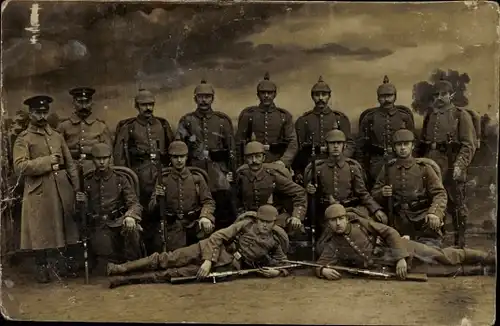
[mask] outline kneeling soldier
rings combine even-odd
[[[212,270],[222,268],[236,270],[266,266],[281,266],[287,257],[282,247],[284,243],[288,243],[288,238],[284,230],[275,225],[278,212],[272,205],[263,205],[257,211],[255,219],[244,219],[233,224],[227,228],[214,232],[210,237],[190,246],[167,252],[157,253],[139,260],[119,265],[108,264],[108,275],[116,275],[141,270],[166,270],[166,273],[161,275],[167,279],[171,277],[192,276],[197,275],[200,279],[208,276]],[[264,268],[259,272],[267,277],[287,276],[288,272],[284,269]],[[158,281],[158,274],[152,273],[128,278],[131,284],[135,281],[145,282],[150,281]]]
[[[433,160],[422,158],[413,158],[412,153],[414,146],[414,134],[410,130],[402,129],[394,132],[393,141],[394,151],[397,158],[390,161],[382,169],[372,190],[373,197],[380,203],[388,202],[387,198],[394,197],[394,221],[390,225],[403,235],[408,235],[410,239],[430,245],[441,247],[443,220],[447,203],[447,195],[441,179],[439,166]],[[385,173],[388,168],[388,174]]]
[[[336,264],[361,268],[385,267],[394,268],[398,278],[404,279],[409,271],[424,271],[434,276],[444,276],[452,274],[460,274],[460,269],[467,265],[495,266],[495,256],[480,250],[466,249],[458,249],[450,247],[441,249],[433,247],[420,243],[402,238],[396,230],[386,225],[362,218],[350,216],[342,205],[334,204],[327,208],[325,216],[328,222],[330,235],[324,245],[324,249],[316,264],[323,266],[316,269],[316,276],[330,280],[336,280],[341,278],[341,274],[327,265]]]
[[[84,184],[85,192],[77,192],[76,199],[80,202],[85,202],[87,216],[91,216],[88,227],[90,231],[90,239],[92,251],[97,257],[109,261],[120,262],[139,259],[142,255],[141,241],[139,232],[142,208],[139,202],[136,192],[128,178],[115,170],[110,163],[112,153],[110,146],[104,143],[96,143],[91,149],[91,154],[96,169],[85,175]]]
[[[159,205],[161,199],[165,201],[165,211],[159,213],[166,218],[166,240],[166,249],[173,250],[193,244],[206,237],[213,232],[214,228],[215,218],[213,214],[215,210],[215,203],[211,195],[207,182],[206,174],[203,170],[193,167],[186,167],[188,148],[184,142],[177,140],[171,143],[168,150],[172,167],[163,170],[162,175],[161,184],[156,183],[155,192],[151,198],[149,205],[149,209],[151,212],[156,210]],[[160,230],[160,234],[164,234],[164,230]]]

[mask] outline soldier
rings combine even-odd
[[[406,276],[408,271],[422,270],[432,275],[449,275],[451,267],[455,275],[459,274],[461,265],[480,265],[495,267],[495,256],[479,250],[447,248],[440,249],[402,238],[396,230],[386,225],[358,217],[354,218],[348,214],[342,205],[334,204],[326,209],[325,216],[332,234],[317,262],[318,265],[325,266],[316,269],[316,275],[320,278],[331,280],[337,280],[341,278],[341,274],[333,268],[327,266],[332,264],[347,265],[359,268],[387,267],[394,268],[397,276],[403,280]],[[381,239],[381,242],[376,242],[376,239]]]
[[[176,138],[181,138],[189,147],[189,165],[203,169],[209,174],[209,187],[216,202],[216,213],[217,229],[229,226],[236,217],[236,212],[231,195],[231,188],[232,174],[236,168],[234,160],[235,151],[234,130],[231,119],[224,113],[212,109],[212,104],[214,100],[214,88],[204,80],[194,89],[194,100],[197,105],[196,110],[183,116],[179,122]]]
[[[24,104],[29,107],[30,123],[27,129],[20,133],[15,141],[13,151],[13,161],[15,172],[20,178],[24,178],[24,190],[21,221],[21,249],[34,250],[37,269],[37,280],[43,283],[50,282],[50,277],[48,267],[47,253],[48,249],[62,248],[69,244],[76,244],[79,236],[77,226],[73,218],[73,209],[76,192],[79,186],[76,168],[67,145],[62,136],[46,124],[52,98],[48,96],[38,95],[25,100]]]
[[[381,206],[374,200],[366,188],[365,181],[365,175],[361,166],[357,161],[345,157],[343,153],[346,142],[346,136],[341,130],[335,129],[328,132],[325,137],[327,147],[328,159],[316,161],[317,185],[314,184],[311,176],[312,164],[308,165],[305,171],[305,177],[306,189],[309,194],[314,195],[319,187],[321,199],[320,201],[321,213],[328,206],[335,203],[339,203],[347,207],[357,207],[362,209],[363,215],[370,216],[374,216],[380,223],[387,223],[387,217],[383,211]],[[320,220],[317,226],[319,230],[318,234],[321,234],[322,224]]]
[[[439,168],[436,163],[428,159],[416,158],[412,156],[415,138],[412,130],[402,129],[395,132],[393,136],[393,147],[397,158],[390,161],[388,165],[383,167],[372,190],[372,195],[378,202],[387,204],[389,197],[393,197],[394,219],[390,224],[400,233],[408,236],[412,240],[441,248],[443,234],[441,229],[444,224],[443,220],[447,202],[447,195],[441,180]],[[388,174],[385,173],[388,168]]]
[[[311,88],[311,96],[315,104],[315,107],[298,118],[295,124],[297,135],[299,150],[299,154],[296,158],[294,170],[297,176],[302,175],[308,159],[311,153],[311,147],[314,146],[318,159],[327,158],[328,154],[324,146],[326,133],[335,128],[340,129],[346,135],[347,143],[344,149],[344,153],[346,157],[352,157],[354,150],[354,144],[351,134],[351,125],[349,119],[344,113],[331,109],[328,105],[331,95],[331,90],[328,84],[324,82],[320,75],[317,83]]]
[[[465,235],[468,212],[466,204],[466,187],[467,169],[471,162],[475,153],[477,140],[472,118],[467,111],[452,104],[453,91],[452,86],[448,81],[440,80],[434,86],[434,108],[426,115],[420,139],[420,154],[435,161],[439,166],[443,175],[443,181],[448,193],[448,204],[447,209],[452,218],[455,234],[455,245],[462,247],[465,246]]]
[[[264,80],[257,85],[257,95],[260,101],[259,105],[245,108],[240,114],[238,120],[238,126],[236,136],[236,140],[238,144],[243,144],[250,141],[251,136],[255,133],[257,141],[261,142],[264,146],[266,153],[266,163],[273,162],[283,165],[289,168],[298,150],[297,137],[294,127],[292,115],[286,110],[278,107],[273,103],[277,93],[277,88],[274,82],[269,80],[269,74],[265,73]],[[244,153],[239,153],[241,157]]]
[[[184,142],[175,140],[171,143],[168,150],[170,156],[172,167],[163,172],[161,184],[155,184],[155,191],[152,196],[149,205],[149,211],[156,211],[159,207],[159,197],[164,197],[165,205],[165,211],[160,213],[165,215],[166,223],[167,236],[165,240],[168,250],[173,250],[193,244],[206,237],[213,232],[214,228],[215,218],[213,214],[215,210],[215,203],[211,196],[203,170],[192,167],[186,167],[186,163],[188,154],[188,147]],[[158,248],[158,236],[155,239],[155,247]]]
[[[86,87],[78,87],[70,90],[69,93],[73,98],[73,103],[75,111],[70,117],[60,121],[57,130],[64,138],[70,150],[74,160],[78,160],[83,159],[83,168],[85,174],[95,167],[94,166],[90,157],[86,157],[90,154],[92,146],[96,143],[105,143],[111,146],[112,144],[111,134],[105,122],[92,116],[92,97],[95,92],[94,89]],[[54,116],[55,122],[58,117]]]
[[[389,80],[387,76],[385,76],[382,84],[377,89],[378,100],[380,104],[379,107],[367,109],[361,114],[359,122],[359,131],[356,157],[359,162],[361,162],[368,175],[368,187],[372,187],[384,163],[390,159],[394,158],[391,145],[392,135],[395,131],[404,128],[413,131],[415,127],[413,114],[409,108],[399,105],[395,105],[396,97],[396,88]]]
[[[115,165],[121,166],[125,166],[133,170],[138,175],[140,186],[140,204],[144,207],[148,207],[149,202],[154,191],[155,179],[156,181],[159,166],[168,166],[169,160],[167,151],[170,144],[173,140],[173,133],[170,125],[166,119],[158,117],[153,114],[155,102],[155,96],[149,91],[141,88],[135,98],[135,107],[138,112],[137,116],[120,121],[117,125],[116,130],[116,136],[114,148],[114,155]],[[157,232],[159,223],[158,212],[148,212],[142,215],[142,226],[144,229],[144,239],[147,251],[151,253],[156,251],[154,236]]]
[[[129,180],[112,168],[110,161],[112,154],[111,147],[104,143],[95,143],[90,151],[96,168],[85,175],[84,186],[85,192],[77,192],[76,197],[77,201],[85,203],[87,215],[91,217],[88,227],[90,231],[91,246],[95,255],[107,261],[120,263],[126,261],[135,260],[142,257],[139,229],[140,225],[142,208],[139,202],[138,197],[133,186]]]
[[[275,224],[278,212],[272,205],[264,205],[259,207],[255,219],[245,219],[212,234],[209,238],[187,247],[168,252],[156,253],[150,256],[136,261],[118,265],[108,264],[108,275],[117,275],[139,270],[166,270],[165,277],[193,276],[197,275],[200,279],[208,276],[211,271],[223,268],[236,270],[266,266],[279,266],[287,258],[281,244],[283,240],[287,240],[287,234]],[[288,276],[288,271],[284,269],[262,268],[260,274],[266,277]],[[154,281],[158,278],[156,274],[147,274],[138,278],[143,282],[149,278]]]
[[[236,173],[236,184],[238,188],[238,208],[242,211],[252,211],[265,204],[275,202],[281,215],[278,218],[277,225],[290,232],[296,231],[302,228],[302,222],[304,219],[307,207],[307,199],[304,189],[292,181],[291,175],[286,176],[285,172],[280,172],[280,168],[288,172],[282,165],[268,163],[264,163],[266,152],[263,144],[254,140],[246,144],[244,153],[247,164],[241,166]],[[291,200],[293,206],[291,210],[288,204]]]

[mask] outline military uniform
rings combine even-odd
[[[432,167],[433,162],[410,156],[408,159],[398,158],[390,161],[388,165],[388,169],[389,184],[386,178],[385,165],[382,169],[372,190],[372,195],[378,202],[383,203],[388,200],[382,194],[382,186],[392,184],[393,190],[393,204],[395,217],[393,226],[399,232],[404,235],[409,235],[411,239],[424,243],[428,241],[434,242],[435,245],[440,246],[442,238],[442,230],[431,230],[425,220],[427,214],[433,214],[443,220],[447,201],[447,195],[439,175],[436,171],[439,171],[437,166]],[[413,132],[406,130],[399,130],[394,135],[394,143],[405,141],[414,141],[414,137]]]
[[[401,128],[405,128],[414,131],[415,127],[413,114],[410,109],[404,106],[394,105],[389,109],[381,107],[371,108],[363,112],[360,117],[356,159],[361,162],[368,173],[369,180],[369,188],[373,185],[384,163],[384,154],[389,155],[388,159],[394,158],[391,145],[393,133]],[[377,95],[396,95],[396,88],[389,81],[385,75],[384,82],[377,90]]]
[[[24,177],[24,193],[22,206],[21,227],[21,249],[36,250],[36,260],[39,273],[39,281],[44,282],[49,281],[46,253],[45,249],[58,248],[77,243],[79,236],[77,226],[73,218],[73,210],[75,198],[75,192],[79,186],[77,171],[69,150],[62,136],[47,125],[36,125],[32,122],[27,129],[19,134],[15,141],[13,151],[13,158],[14,170],[19,177]],[[29,106],[31,110],[47,113],[53,98],[46,96],[36,96],[26,100],[24,103]],[[58,163],[53,164],[52,157],[58,157]]]
[[[185,167],[182,171],[178,171],[172,168],[163,173],[162,184],[165,191],[165,207],[167,238],[167,249],[174,250],[195,243],[207,236],[199,229],[198,222],[200,218],[206,218],[215,224],[215,218],[213,214],[215,210],[215,203],[212,197],[204,176],[198,171]],[[169,151],[170,155],[187,155],[188,150],[186,145],[182,142],[178,141],[173,141],[169,147]],[[154,192],[148,205],[150,212],[158,210],[159,199]],[[159,239],[155,239],[156,244]]]
[[[94,117],[88,116],[84,118],[79,116],[77,113],[73,113],[71,117],[61,120],[57,128],[58,132],[63,136],[70,150],[72,156],[74,160],[79,160],[82,154],[89,156],[92,146],[97,143],[104,143],[112,147],[112,139],[109,129],[104,121]],[[88,88],[76,88],[69,91],[73,97],[91,99],[95,91],[94,89]],[[90,157],[86,157],[83,163],[84,174],[88,172],[95,167],[94,166]]]
[[[386,225],[362,218],[350,218],[346,231],[342,234],[338,234],[329,229],[329,238],[324,242],[324,249],[316,263],[323,266],[335,264],[360,268],[386,267],[394,267],[400,259],[405,259],[408,265],[408,270],[414,270],[425,265],[429,271],[433,269],[439,270],[440,265],[461,267],[459,265],[477,264],[495,265],[495,257],[485,252],[471,249],[439,248],[428,246],[424,244],[402,238],[396,230]],[[328,219],[347,215],[342,205],[332,205],[327,210],[324,217]],[[315,269],[317,276],[321,278],[321,272],[324,267]]]
[[[443,109],[435,109],[427,114],[420,139],[420,154],[424,157],[432,159],[438,164],[441,169],[443,177],[443,182],[447,190],[449,198],[447,210],[452,216],[454,228],[457,233],[455,240],[456,244],[461,246],[465,245],[465,233],[468,211],[466,204],[466,171],[474,156],[476,149],[475,145],[477,141],[473,122],[471,117],[467,111],[451,104]],[[452,86],[448,82],[442,81],[435,86],[436,90],[443,90],[452,92]],[[462,176],[456,180],[453,179],[453,169],[458,166],[463,172]]]
[[[110,167],[105,171],[92,171],[85,176],[84,185],[85,192],[88,199],[88,203],[86,212],[90,218],[89,225],[91,229],[91,246],[95,254],[108,260],[119,262],[140,259],[142,254],[141,250],[140,234],[137,228],[129,231],[124,229],[123,225],[125,217],[132,217],[138,224],[141,220],[142,207],[139,203],[138,197],[132,184],[128,179],[114,170]],[[111,148],[104,144],[95,144],[90,152],[94,158],[103,157],[111,157]]]
[[[249,142],[252,134],[256,134],[256,140],[264,144],[266,152],[266,163],[272,162],[280,160],[288,167],[290,167],[298,151],[297,135],[295,130],[291,113],[284,109],[276,106],[273,104],[269,107],[264,107],[262,104],[245,108],[240,114],[238,120],[238,126],[236,134],[236,142],[239,144]],[[276,92],[276,85],[269,80],[269,76],[267,74],[262,82],[257,85],[257,92],[265,91]]]
[[[141,269],[155,270],[159,269],[168,270],[168,276],[174,277],[195,275],[201,264],[207,260],[212,261],[215,269],[226,266],[236,270],[261,266],[277,266],[282,265],[282,261],[287,259],[286,254],[281,247],[282,237],[286,237],[286,233],[275,226],[270,234],[257,234],[254,221],[246,219],[213,233],[210,237],[190,246],[167,252],[157,253],[141,260],[120,265],[109,264],[108,275],[119,274]],[[257,212],[257,218],[269,221],[275,220],[278,213],[276,209],[268,204],[259,208]],[[282,275],[288,275],[287,270],[280,270]]]

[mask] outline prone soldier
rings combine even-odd
[[[338,280],[342,276],[337,270],[328,266],[333,264],[346,265],[361,268],[384,268],[395,269],[396,276],[402,279],[406,278],[408,271],[426,272],[432,276],[463,275],[471,270],[464,269],[462,265],[468,266],[480,265],[480,267],[495,267],[495,258],[493,254],[478,250],[470,249],[458,249],[450,247],[441,249],[403,238],[396,230],[386,225],[358,217],[350,216],[342,205],[334,204],[327,208],[325,215],[331,234],[330,238],[325,244],[321,255],[317,262],[321,267],[316,268],[317,277],[329,280]]]
[[[113,262],[120,263],[138,259],[142,257],[142,245],[140,237],[140,225],[142,209],[134,186],[125,175],[119,172],[123,170],[114,169],[111,165],[112,150],[110,146],[104,143],[97,143],[92,146],[91,154],[95,168],[86,174],[84,180],[84,192],[77,192],[76,198],[78,202],[83,202],[86,208],[85,213],[90,217],[89,224],[84,226],[89,231],[92,251],[96,259],[103,259],[107,262]]]
[[[346,207],[351,207],[358,208],[363,216],[373,216],[380,222],[387,223],[387,217],[382,208],[372,197],[365,184],[365,174],[360,164],[356,161],[350,158],[345,157],[343,153],[346,142],[346,136],[340,129],[335,129],[328,132],[325,136],[325,140],[327,147],[328,159],[316,161],[317,185],[313,184],[312,171],[312,162],[307,166],[305,172],[305,177],[306,191],[313,196],[320,188],[320,211],[323,212],[330,204],[339,203]],[[321,234],[322,225],[321,221],[317,224],[318,234]]]
[[[339,129],[347,136],[346,145],[344,149],[344,153],[346,157],[351,157],[354,152],[354,142],[352,139],[350,122],[347,116],[343,113],[339,111],[331,109],[328,104],[331,97],[331,90],[328,84],[320,76],[317,83],[313,85],[311,92],[311,96],[315,104],[315,107],[298,118],[295,124],[297,134],[299,153],[295,159],[294,168],[295,173],[299,180],[302,179],[298,176],[302,175],[307,164],[307,160],[311,154],[312,147],[314,147],[318,159],[328,158],[327,148],[323,145],[325,142],[325,138],[328,132],[333,129]]]
[[[304,219],[307,207],[307,199],[305,190],[293,181],[289,172],[282,165],[270,163],[265,163],[266,152],[263,144],[254,140],[246,144],[244,153],[247,163],[237,169],[235,183],[238,190],[238,202],[237,206],[240,211],[255,211],[259,207],[268,203],[276,204],[280,213],[278,218],[277,225],[288,231],[293,233],[303,227],[302,222]],[[288,207],[291,200],[293,207]]]
[[[89,156],[92,146],[97,143],[104,143],[112,147],[112,141],[109,129],[103,120],[93,117],[92,107],[93,103],[92,99],[95,89],[84,87],[78,87],[70,90],[69,93],[73,98],[73,103],[75,112],[68,118],[61,120],[57,128],[58,132],[63,136],[70,150],[74,160],[78,160],[83,159],[83,165],[84,173],[88,172],[95,167]]]
[[[163,197],[165,201],[165,211],[159,214],[164,215],[166,219],[165,223],[167,238],[162,240],[166,242],[166,247],[170,251],[193,244],[206,237],[213,232],[215,223],[215,218],[213,214],[215,210],[215,203],[211,196],[207,183],[207,177],[204,171],[195,167],[187,167],[186,164],[188,153],[188,147],[184,142],[176,140],[170,144],[168,151],[170,158],[172,167],[165,169],[162,173],[161,184],[156,183],[154,192],[149,203],[149,211],[157,211],[159,206],[160,197]],[[155,232],[155,239],[156,247],[158,247],[158,234],[165,234],[164,230],[160,230],[161,233]]]
[[[272,205],[264,205],[258,208],[255,219],[244,219],[226,228],[214,232],[210,237],[192,245],[169,252],[155,253],[149,257],[119,265],[113,264],[108,264],[108,275],[117,275],[142,270],[164,270],[161,276],[166,279],[173,277],[197,275],[201,279],[207,277],[212,270],[223,269],[239,270],[251,267],[269,266],[272,268],[263,268],[259,273],[266,277],[288,276],[287,269],[276,269],[271,267],[283,265],[282,261],[287,258],[282,245],[288,242],[287,234],[279,227],[275,225],[278,212]],[[158,281],[157,272],[138,276],[137,281],[145,282],[149,280],[153,282]],[[134,277],[129,277],[129,281],[134,281]]]
[[[293,122],[293,118],[290,112],[275,105],[274,100],[277,94],[277,88],[275,83],[269,80],[269,74],[266,73],[263,80],[257,85],[257,95],[260,101],[259,105],[245,108],[240,114],[238,120],[238,126],[236,134],[236,142],[239,144],[244,144],[250,141],[253,134],[256,134],[256,140],[262,143],[266,152],[266,163],[275,162],[290,168],[298,149],[297,136]],[[243,157],[244,148],[241,148],[239,155]]]
[[[159,166],[168,166],[169,162],[168,152],[168,148],[173,139],[173,132],[170,125],[166,119],[158,117],[153,114],[156,100],[154,95],[149,91],[141,88],[135,98],[135,107],[138,112],[137,116],[120,121],[117,125],[116,130],[116,137],[114,147],[114,155],[115,165],[128,167],[136,173],[139,179],[140,189],[139,201],[143,208],[147,208],[152,195],[154,191],[155,181],[157,177]],[[146,211],[142,217],[142,226],[144,229],[144,241],[148,252],[151,253],[159,250],[156,246],[155,236],[158,232],[160,223],[157,212],[152,212]]]
[[[453,93],[453,88],[450,82],[441,80],[434,84],[434,108],[425,115],[420,141],[419,155],[434,160],[439,166],[443,175],[443,181],[448,193],[448,202],[447,211],[451,215],[455,232],[455,245],[461,247],[465,246],[465,235],[468,210],[466,204],[466,187],[467,169],[475,155],[477,139],[472,118],[465,109],[457,107],[452,103]]]
[[[76,167],[67,145],[62,136],[46,124],[52,98],[48,96],[38,95],[25,100],[24,104],[29,107],[30,123],[27,129],[21,132],[16,139],[13,148],[13,161],[14,169],[19,178],[24,178],[24,185],[21,221],[21,240],[20,249],[35,251],[35,259],[37,267],[37,281],[43,283],[50,282],[48,263],[48,254],[50,249],[62,248],[70,244],[77,244],[79,236],[77,226],[73,218],[73,211],[75,195],[79,185]],[[64,274],[68,271],[64,268],[57,268]]]
[[[234,160],[235,152],[234,129],[231,119],[224,113],[211,109],[215,93],[213,87],[204,80],[194,89],[194,100],[197,105],[196,110],[183,116],[179,122],[176,138],[182,139],[188,145],[189,151],[188,165],[200,168],[207,172],[209,179],[209,187],[216,203],[216,219],[217,229],[229,226],[236,217],[236,210],[232,201],[230,180],[232,182],[232,174],[236,168]]]
[[[412,154],[415,140],[413,132],[406,129],[400,129],[394,133],[393,138],[394,151],[397,158],[390,161],[388,165],[383,167],[372,190],[373,197],[380,203],[387,203],[387,198],[394,197],[394,220],[390,226],[395,228],[400,233],[408,236],[412,240],[441,248],[443,234],[442,229],[447,200],[446,191],[442,183],[439,166],[432,160],[421,158],[414,158]],[[390,177],[386,181],[386,175]],[[385,173],[388,168],[388,174]]]
[[[355,156],[358,161],[362,163],[363,168],[367,171],[368,181],[368,188],[372,187],[385,161],[394,158],[391,145],[392,136],[394,132],[402,128],[408,129],[414,131],[415,126],[413,114],[409,108],[401,105],[395,105],[397,93],[396,88],[389,80],[387,76],[384,76],[383,84],[378,87],[377,92],[378,100],[381,106],[365,110],[360,116],[359,123],[359,133],[356,147],[357,151]]]

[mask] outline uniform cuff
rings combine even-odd
[[[296,217],[303,221],[305,216],[306,211],[305,207],[300,206],[293,208],[293,213],[292,211],[291,217]]]

